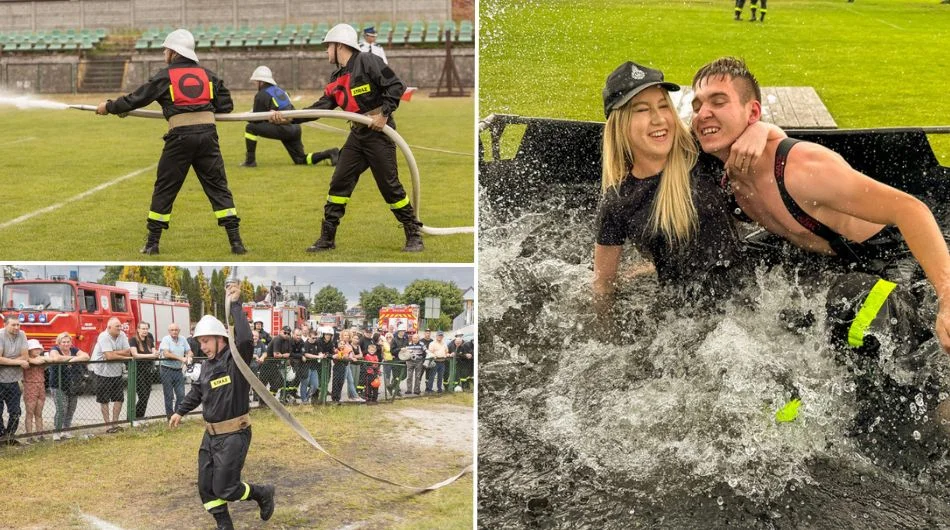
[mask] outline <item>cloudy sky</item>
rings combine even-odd
[[[268,264],[264,265],[238,265],[238,277],[246,277],[256,285],[270,285],[271,280],[281,282],[285,292],[297,290],[306,294],[309,287],[311,297],[324,286],[333,285],[342,291],[347,298],[349,307],[358,303],[360,290],[368,290],[381,283],[401,291],[411,282],[418,279],[429,279],[455,282],[462,290],[474,286],[474,274],[472,266],[413,266],[409,265],[391,266],[346,266],[326,264],[312,265],[293,264],[288,266]],[[39,278],[57,275],[69,276],[70,271],[78,270],[79,279],[83,281],[96,281],[102,274],[102,266],[66,264],[57,263],[45,265],[16,265],[25,271],[24,278]],[[220,264],[202,265],[205,273],[210,275],[211,269],[225,266]],[[199,266],[188,266],[194,276]]]

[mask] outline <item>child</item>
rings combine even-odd
[[[377,379],[379,370],[379,359],[376,352],[378,346],[374,343],[369,343],[367,347],[367,351],[363,359],[368,363],[366,366],[366,375],[365,396],[367,402],[374,403],[378,401],[378,386],[372,383]]]
[[[43,348],[39,341],[31,338],[27,343],[30,366],[23,370],[23,382],[24,390],[23,397],[25,405],[25,425],[27,434],[44,431],[43,422],[43,410],[45,402],[45,370],[44,366],[46,359],[42,356]],[[42,436],[37,439],[43,440]]]

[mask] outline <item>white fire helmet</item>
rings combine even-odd
[[[259,81],[275,85],[277,84],[273,78],[272,72],[270,68],[262,65],[256,68],[252,74],[250,78],[251,81]]]
[[[334,333],[333,328],[328,326],[319,326],[318,329],[318,333],[322,335],[326,334],[333,335]]]
[[[204,315],[196,325],[193,336],[196,338],[203,336],[215,336],[228,337],[228,333],[223,323],[212,315]]]
[[[161,46],[176,52],[184,57],[192,60],[198,63],[198,58],[195,52],[195,39],[191,32],[185,29],[177,29],[168,34]]]
[[[325,44],[333,42],[343,44],[355,50],[359,49],[357,33],[353,27],[346,23],[342,23],[336,25],[329,30],[323,40],[324,45]]]

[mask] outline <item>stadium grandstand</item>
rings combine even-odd
[[[197,4],[181,1],[168,5],[142,0],[48,0],[21,1],[0,0],[0,89],[28,92],[58,93],[120,91],[136,87],[162,65],[162,41],[171,30],[184,27],[193,33],[202,62],[228,80],[232,89],[252,88],[247,75],[259,64],[267,63],[288,89],[319,89],[332,69],[322,54],[322,38],[330,27],[343,21],[360,31],[372,25],[378,34],[376,43],[384,46],[389,60],[409,86],[436,87],[449,45],[463,85],[474,86],[475,37],[473,0],[211,0]]]

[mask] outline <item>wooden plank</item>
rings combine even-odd
[[[802,99],[809,107],[812,111],[814,118],[814,128],[831,129],[837,128],[837,125],[829,111],[823,103],[815,90],[811,87],[800,87]]]
[[[799,118],[799,126],[807,128],[813,128],[817,126],[818,122],[811,102],[807,98],[806,94],[809,87],[784,87],[785,92],[795,107]]]

